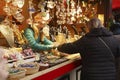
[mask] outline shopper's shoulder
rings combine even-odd
[[[86,35],[82,36],[79,40],[80,41],[84,41],[88,40],[89,37]]]
[[[120,28],[120,23],[115,23],[111,26],[119,26]]]
[[[120,34],[116,35],[114,35],[115,38],[120,41]]]

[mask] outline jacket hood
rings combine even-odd
[[[86,34],[86,36],[95,37],[108,36],[112,36],[114,34],[105,28],[103,27],[99,27],[101,28],[95,28],[90,31],[90,32]]]

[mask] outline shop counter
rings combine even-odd
[[[56,65],[46,69],[38,72],[34,74],[30,75],[27,75],[26,77],[19,79],[22,80],[53,80],[59,77],[68,73],[74,69],[80,66],[81,64],[81,59],[79,58],[77,59],[71,59],[62,63]]]

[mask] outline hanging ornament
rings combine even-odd
[[[75,17],[73,15],[71,18],[71,21],[76,21]]]
[[[10,46],[10,47],[14,47],[14,34],[12,28],[8,25],[2,24],[0,28],[0,31],[4,36]]]
[[[24,0],[17,0],[17,4],[19,8],[22,8],[24,5]]]
[[[52,9],[53,8],[55,7],[55,3],[52,1],[48,1],[47,3],[47,7]]]
[[[63,4],[65,8],[67,7],[67,3],[66,0],[63,0]]]
[[[12,1],[10,0],[5,0],[6,3],[10,3]]]
[[[11,15],[11,10],[9,6],[7,5],[3,7],[3,11],[8,15],[6,16],[11,16],[12,14]]]
[[[82,3],[82,7],[86,7],[86,4],[83,0]]]
[[[31,14],[35,12],[35,9],[33,5],[32,1],[29,1],[29,6],[28,10],[30,14],[31,12]]]
[[[79,6],[77,10],[77,14],[83,13],[82,12],[82,10],[80,6]]]
[[[75,8],[75,2],[72,0],[71,3],[71,8]]]
[[[17,4],[17,0],[13,0],[12,3],[13,6],[19,6]]]
[[[19,22],[23,22],[24,21],[24,17],[21,13],[17,12],[12,16]]]
[[[79,4],[80,4],[79,1],[80,0],[78,0],[77,11],[76,10],[77,16],[78,18],[79,16],[79,14],[82,13],[82,10]]]
[[[67,0],[67,5],[70,5],[70,0]]]

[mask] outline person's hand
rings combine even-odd
[[[60,56],[63,57],[69,56],[69,54],[65,53],[60,53]]]
[[[54,54],[52,55],[59,56],[60,56],[60,53],[57,49],[57,48],[53,49],[50,51]]]
[[[55,48],[57,48],[60,44],[61,43],[55,42],[53,44],[54,49]]]

